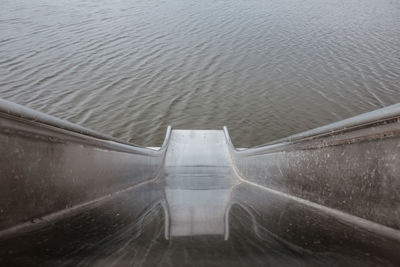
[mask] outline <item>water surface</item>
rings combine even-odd
[[[161,1],[151,0],[125,0],[115,1],[93,0],[1,0],[0,5],[0,97],[141,145],[160,145],[168,124],[176,128],[197,129],[219,129],[224,125],[228,125],[234,144],[244,147],[252,146],[392,104],[400,102],[400,2],[393,0],[246,0]]]

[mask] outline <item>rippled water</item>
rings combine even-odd
[[[239,146],[252,146],[361,113],[400,102],[400,2],[395,0],[246,0],[161,1],[149,0],[123,0],[115,1],[93,0],[1,0],[0,5],[0,97],[135,143],[145,145],[160,145],[168,124],[176,128],[219,129],[224,125],[228,125],[234,143]]]

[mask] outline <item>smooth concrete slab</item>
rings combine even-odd
[[[235,183],[236,179],[233,171],[223,131],[209,130],[173,130],[166,156],[165,165],[166,196],[170,215],[170,236],[215,235],[224,235],[225,230],[224,221],[225,212],[231,195],[231,188]]]

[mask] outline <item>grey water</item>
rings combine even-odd
[[[93,0],[1,0],[0,5],[0,97],[140,145],[155,146],[161,144],[167,125],[187,129],[219,129],[226,124],[236,146],[249,147],[399,102],[400,94],[400,2],[395,0],[211,0],[195,1],[173,0],[123,0],[115,1]]]
[[[400,1],[393,0],[141,0],[0,0],[0,97],[139,145],[157,146],[162,143],[167,125],[184,129],[220,129],[226,124],[236,147],[250,147],[372,110],[400,102]],[[165,226],[161,210],[153,210],[143,223],[133,220],[132,207],[138,206],[137,195],[154,195],[145,190],[124,197],[26,235],[0,243],[0,260],[9,260],[7,266],[216,266],[389,266],[383,259],[367,257],[356,249],[343,254],[321,252],[315,253],[281,240],[265,229],[254,230],[248,216],[241,209],[233,209],[232,230],[228,242],[217,236],[177,237],[167,241],[162,234]],[[114,215],[114,208],[121,205],[127,217]]]

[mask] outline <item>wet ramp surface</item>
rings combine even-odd
[[[121,211],[121,203],[132,202],[136,197],[137,191],[119,198],[119,199],[53,224],[40,230],[4,241],[0,245],[0,261],[3,266],[141,266],[244,266],[382,266],[388,264],[378,259],[368,257],[361,252],[353,251],[346,253],[314,253],[286,242],[278,238],[264,229],[256,233],[253,229],[251,220],[248,213],[236,206],[231,211],[232,220],[230,222],[231,231],[229,239],[225,241],[220,235],[203,235],[172,237],[169,241],[164,238],[164,214],[159,205],[150,208],[135,219],[124,213],[118,216],[116,211]]]
[[[206,130],[172,130],[170,142],[165,161],[165,166],[166,196],[170,214],[171,224],[170,233],[171,237],[176,236],[209,235],[224,235],[225,231],[224,219],[231,193],[231,188],[237,179],[234,174],[228,152],[223,131]]]
[[[168,130],[163,146],[158,150],[138,147],[5,101],[0,101],[0,161],[0,266],[400,266],[400,220],[398,215],[400,198],[399,168],[400,164],[400,105],[387,108],[259,147],[237,151],[232,144],[227,130]]]

